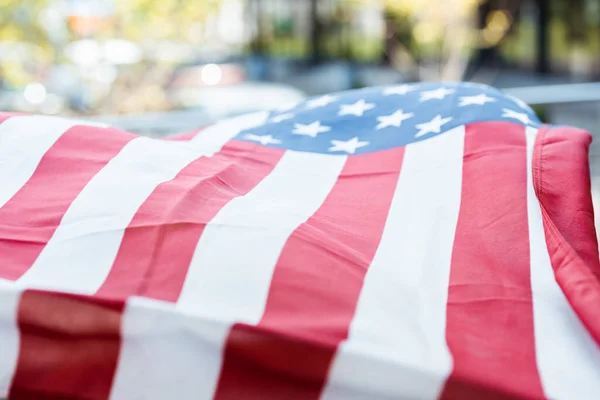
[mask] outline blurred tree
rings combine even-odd
[[[537,0],[536,5],[538,10],[537,17],[537,30],[536,34],[537,42],[537,52],[536,69],[538,73],[543,74],[548,73],[550,69],[548,35],[549,37],[549,27],[550,5],[548,0]],[[580,0],[573,0],[576,2]]]
[[[267,49],[268,40],[265,27],[266,22],[263,17],[262,6],[262,0],[248,0],[248,5],[247,3],[248,10],[254,19],[256,30],[253,36],[250,40],[250,49],[254,55],[264,55]]]
[[[33,80],[38,79],[43,72],[45,66],[53,60],[55,52],[47,30],[39,22],[40,16],[47,4],[47,0],[30,0],[26,2],[19,0],[0,0],[0,43],[3,44],[4,51],[0,53],[0,73],[3,77],[5,87],[20,87]]]
[[[466,68],[468,57],[473,47],[477,45],[477,37],[473,34],[476,30],[476,22],[475,17],[480,0],[425,0],[417,2],[409,0],[382,0],[390,19],[396,19],[400,24],[395,29],[403,35],[398,34],[398,45],[404,50],[401,54],[411,57],[421,79],[427,80],[436,79],[452,80],[461,78]],[[386,47],[390,48],[392,44],[388,43]]]
[[[115,28],[120,36],[134,41],[176,39],[188,38],[190,26],[204,22],[209,14],[219,9],[220,0],[189,1],[185,0],[120,0],[116,2],[115,18]]]
[[[568,34],[569,40],[573,43],[581,44],[587,40],[587,31],[588,25],[585,16],[585,0],[571,0],[567,3],[563,3],[564,11],[567,18]]]
[[[419,1],[407,0],[381,0],[388,14],[388,20],[399,21],[394,28],[397,44],[403,50],[400,54],[411,57],[419,72],[421,79],[433,79],[454,80],[463,78],[467,69],[469,57],[473,54],[477,55],[480,62],[495,55],[494,48],[501,42],[508,32],[512,23],[512,17],[518,9],[520,0],[423,0]],[[389,36],[384,39],[389,53],[393,42]],[[369,0],[353,0],[357,2],[369,2]]]
[[[39,17],[47,3],[47,0],[29,0],[25,2],[21,0],[0,0],[0,8],[2,11],[0,14],[0,41],[16,41],[34,43],[41,47],[49,48],[50,42],[47,33],[39,22]]]
[[[315,63],[319,62],[322,58],[321,41],[323,29],[322,22],[319,15],[318,10],[318,0],[310,0],[310,10],[311,32],[311,50],[312,48],[311,61]]]

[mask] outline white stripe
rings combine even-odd
[[[223,207],[206,228],[198,244],[178,302],[178,308],[203,315],[213,315],[217,318],[255,323],[262,315],[273,269],[288,238],[299,225],[307,220],[321,205],[335,184],[347,157],[287,151],[272,171],[246,195],[236,198]]]
[[[211,128],[202,132],[194,139],[194,143],[158,140],[142,137],[130,141],[85,187],[69,207],[56,231],[34,264],[17,282],[22,286],[87,294],[92,294],[99,289],[108,275],[115,259],[126,228],[141,205],[160,183],[173,179],[181,169],[200,156],[211,156],[220,150],[230,138],[237,134],[247,121],[238,119],[233,123],[221,125],[222,129]],[[258,113],[264,121],[266,113]]]
[[[21,292],[16,289],[13,283],[0,282],[0,398],[7,398],[15,371],[17,365],[20,341],[19,331],[17,323],[18,304]]]
[[[4,206],[32,176],[40,161],[44,155],[60,137],[66,131],[76,125],[90,124],[86,122],[46,116],[14,116],[0,124],[0,207]]]
[[[536,354],[539,372],[546,397],[554,399],[597,399],[600,393],[600,350],[570,306],[561,289],[556,281],[546,243],[540,204],[536,195],[532,179],[532,157],[537,129],[527,127],[527,169],[528,191],[527,198],[528,208],[531,272]]]
[[[346,157],[287,151],[273,171],[248,193],[229,202],[206,227],[196,249],[177,306],[180,311],[200,316],[205,320],[223,322],[222,331],[212,333],[218,336],[217,342],[211,335],[210,345],[193,345],[188,352],[184,348],[171,352],[161,351],[162,342],[146,342],[141,345],[124,345],[121,352],[118,381],[128,382],[115,388],[114,398],[119,400],[133,398],[154,399],[174,398],[209,399],[213,396],[222,363],[222,351],[232,322],[257,323],[263,313],[274,268],[287,239],[297,227],[317,211],[334,185],[345,163]],[[191,379],[181,379],[169,369],[181,364],[196,372]],[[172,391],[175,386],[180,391],[173,398]],[[163,325],[164,321],[156,319],[155,324]],[[157,376],[161,379],[147,379],[147,376]],[[182,393],[193,394],[186,397]]]
[[[465,127],[459,127],[440,136],[407,146],[398,182],[380,244],[366,276],[348,338],[339,348],[322,398],[327,400],[370,399],[436,399],[451,371],[452,359],[445,340],[446,308],[452,250],[460,206]]]
[[[134,298],[129,300],[123,316],[121,349],[117,368],[110,396],[110,400],[161,400],[166,399],[189,400],[209,399],[212,397],[201,395],[207,391],[202,385],[207,375],[212,376],[214,372],[213,360],[220,358],[222,338],[227,335],[229,324],[219,320],[212,320],[184,314],[175,309],[175,305],[148,299]]]

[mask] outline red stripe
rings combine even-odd
[[[404,148],[364,155],[350,156],[336,184],[318,211],[295,231],[286,244],[276,266],[264,314],[257,327],[272,333],[259,339],[254,337],[257,330],[241,324],[234,326],[228,338],[221,375],[215,397],[219,400],[248,399],[318,399],[325,383],[329,368],[339,343],[346,338],[362,286],[364,277],[379,244],[401,167]],[[251,362],[246,359],[248,352],[256,357]],[[273,351],[255,351],[266,346]]]
[[[443,393],[443,399],[505,399],[521,396],[528,398],[543,398],[543,391],[537,369],[535,350],[532,297],[530,281],[530,257],[527,206],[527,168],[525,128],[515,124],[500,122],[470,124],[466,130],[461,204],[452,258],[448,298],[446,339],[454,360],[454,369]]]
[[[592,199],[588,153],[591,137],[590,133],[572,128],[542,128],[538,134],[534,150],[534,171],[533,178],[537,196],[540,201],[547,245],[557,281],[573,309],[578,315],[590,334],[600,347],[600,321],[598,317],[600,308],[600,265]]]
[[[11,117],[16,115],[14,114],[4,113],[0,113],[0,124],[10,118]]]
[[[0,210],[0,254],[2,254],[2,268],[0,268],[0,278],[15,280],[22,276],[34,262],[56,230],[69,206],[85,186],[134,136],[122,132],[101,128],[77,126],[66,131],[42,158],[32,177]]]
[[[107,279],[97,294],[102,296],[121,297],[133,294],[168,301],[176,301],[179,296],[198,241],[207,223],[230,201],[236,197],[244,195],[270,173],[283,154],[282,150],[260,146],[250,143],[238,141],[229,143],[212,158],[202,157],[191,163],[172,180],[159,185],[140,208],[126,230],[115,262]]]
[[[18,325],[21,332],[18,364],[9,395],[9,399],[20,400],[57,399],[76,399],[99,400],[108,398],[117,364],[120,342],[120,325],[124,303],[95,299],[89,297],[40,291],[27,291],[22,295],[18,312]]]

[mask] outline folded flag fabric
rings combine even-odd
[[[528,105],[487,86],[464,83],[429,83],[369,88],[317,97],[279,109],[241,116],[171,140],[153,139],[90,123],[54,117],[4,114],[0,116],[0,396],[12,399],[140,400],[257,399],[331,400],[362,399],[596,399],[600,390],[600,266],[592,207],[588,153],[591,136],[580,129],[542,125]]]

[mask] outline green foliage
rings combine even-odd
[[[46,5],[47,0],[29,0],[25,1],[19,0],[0,0],[0,8],[3,12],[0,12],[0,41],[23,41],[37,44],[38,46],[49,47],[50,43],[47,33],[42,26],[38,23],[38,19],[41,12]]]
[[[538,117],[542,123],[551,123],[548,119],[548,112],[546,107],[542,105],[533,105],[531,107]]]

